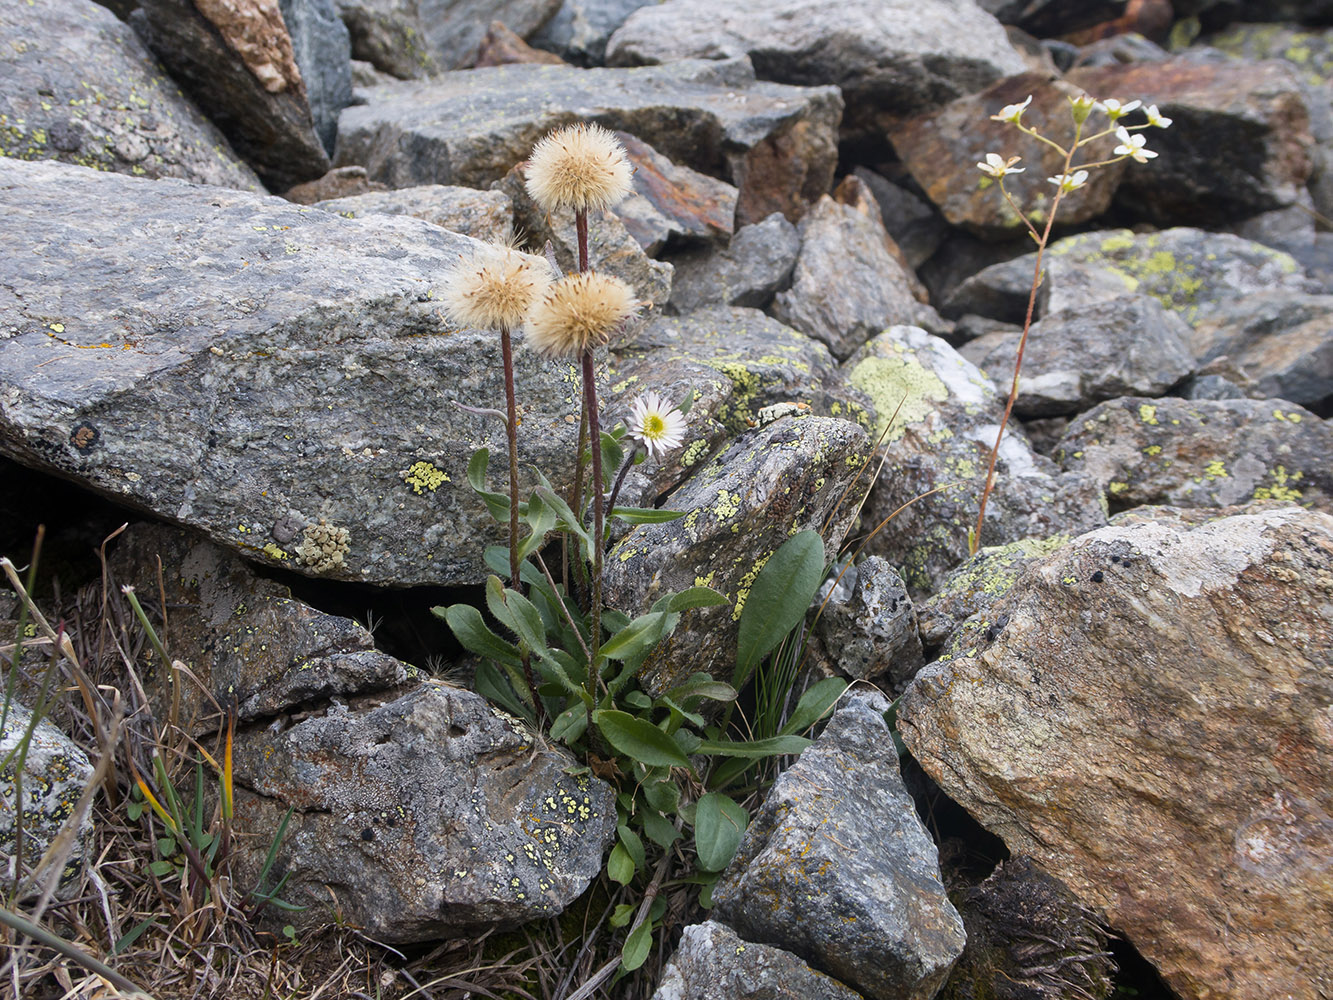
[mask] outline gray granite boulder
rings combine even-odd
[[[739,188],[736,221],[742,225],[780,210],[793,221],[830,186],[836,159],[836,135],[843,102],[835,87],[792,87],[757,81],[748,59],[722,61],[690,60],[657,67],[583,70],[563,66],[511,65],[451,73],[434,80],[390,85],[365,91],[366,105],[345,109],[340,120],[337,165],[364,164],[371,177],[397,187],[434,183],[487,187],[527,158],[535,141],[554,129],[583,119],[632,133],[674,162],[727,180]]]
[[[614,212],[647,253],[654,256],[669,243],[675,245],[705,242],[726,242],[733,232],[738,190],[730,184],[673,162],[646,143],[624,131],[617,134],[634,169],[633,188],[629,196],[614,207]]]
[[[1224,507],[1253,499],[1292,501],[1317,509],[1333,511],[1333,426],[1306,410],[1279,399],[1180,400],[1128,397],[1103,403],[1074,420],[1056,448],[1055,457],[1066,469],[1092,476],[1106,491],[1109,502],[1115,510],[1142,504],[1169,504],[1198,507]]]
[[[277,827],[289,805],[295,808],[270,878],[286,878],[282,898],[310,909],[283,916],[303,929],[327,923],[334,913],[360,927],[372,938],[391,943],[425,941],[559,914],[601,871],[603,853],[615,835],[616,814],[612,789],[594,777],[569,775],[576,761],[565,749],[539,748],[522,723],[489,706],[478,694],[428,681],[383,704],[339,705],[298,722],[238,734],[235,753],[237,827],[251,832],[237,869],[241,884],[253,884]]]
[[[486,575],[480,554],[499,535],[466,481],[466,465],[477,445],[503,453],[503,431],[496,420],[455,410],[453,403],[494,407],[504,396],[495,334],[450,327],[433,296],[443,275],[477,244],[414,218],[376,216],[353,220],[276,199],[167,181],[147,182],[75,167],[0,159],[0,198],[10,238],[34,250],[0,258],[0,451],[25,464],[63,475],[125,503],[193,527],[249,558],[311,574],[390,585],[478,581]],[[551,364],[520,348],[515,363],[525,414],[519,458],[565,481],[580,409],[569,365]]]
[[[4,723],[0,731],[0,760],[10,760],[0,772],[0,851],[0,873],[10,890],[22,879],[36,873],[43,887],[53,873],[35,870],[46,852],[74,814],[74,808],[94,772],[86,753],[48,719],[40,719],[34,728],[19,775],[14,754],[32,722],[32,711],[14,699],[5,704]],[[56,877],[60,895],[68,897],[82,868],[87,843],[93,827],[92,813],[87,811],[74,835],[65,866]],[[15,804],[23,817],[20,825],[17,821]],[[19,848],[20,828],[23,842]]]
[[[914,327],[893,327],[869,342],[843,366],[850,384],[869,395],[879,419],[873,434],[884,433],[885,472],[876,481],[862,512],[867,531],[878,529],[865,552],[883,556],[899,570],[914,596],[932,592],[948,571],[966,559],[990,457],[1004,407],[1004,398],[979,370],[941,339]],[[988,506],[981,544],[999,544],[1027,537],[1086,531],[1105,522],[1104,498],[1092,476],[1059,472],[1049,460],[1033,451],[1015,423],[1010,424],[1000,447],[994,488]]]
[[[1186,343],[1192,330],[1183,320],[1152,297],[1128,294],[1112,301],[1073,307],[1047,315],[1030,328],[1014,411],[1020,418],[1080,413],[1101,401],[1127,395],[1160,396],[1191,374],[1197,365]],[[987,373],[1002,393],[1009,392],[1021,333],[1001,332],[974,338],[960,348],[960,353]]]
[[[191,0],[142,0],[129,21],[189,98],[217,124],[236,150],[272,190],[279,191],[323,175],[330,168],[329,154],[317,133],[307,87],[278,4],[246,0],[199,9]],[[326,102],[325,114],[337,114]],[[341,95],[350,98],[350,75],[347,90]]]
[[[14,40],[0,48],[0,156],[26,160],[49,159],[149,178],[177,177],[195,182],[248,190],[262,190],[257,176],[236,157],[223,134],[181,95],[131,28],[91,0],[52,0],[38,4],[12,3],[0,7],[0,36]]]
[[[860,1000],[860,995],[813,968],[795,955],[776,947],[743,940],[724,924],[710,920],[684,928],[676,951],[666,966],[652,1000],[771,1000],[778,997],[793,996],[806,1000]]]
[[[742,937],[787,949],[873,1000],[928,1000],[938,991],[964,944],[963,923],[948,899],[940,878],[936,847],[921,822],[899,774],[897,752],[884,717],[890,702],[877,692],[853,693],[831,719],[820,738],[775,783],[747,830],[737,854],[713,891],[715,917],[732,925]]]
[[[883,557],[872,556],[857,564],[846,568],[813,623],[807,649],[810,664],[845,677],[883,682],[899,691],[924,663],[915,607],[901,578]]]
[[[536,47],[557,53],[571,63],[586,66],[599,65],[603,62],[607,43],[614,31],[637,9],[657,0],[563,0],[555,14],[529,39]]]
[[[669,0],[640,8],[614,33],[607,47],[607,61],[621,65],[660,63],[693,57],[720,58],[749,55],[763,78],[789,83],[839,85],[849,108],[844,127],[855,132],[876,132],[888,120],[926,110],[1025,68],[998,23],[970,0],[855,0],[835,5],[805,0],[736,0],[723,6],[709,0]]]
[[[525,39],[553,15],[561,0],[335,0],[340,14],[350,31],[354,57],[372,63],[378,69],[402,79],[419,78],[472,65],[491,22],[497,20]]]
[[[931,256],[944,240],[948,227],[928,201],[922,199],[900,183],[896,183],[864,167],[857,167],[853,172],[867,187],[880,208],[882,221],[886,231],[901,251],[908,268],[916,269]]]
[[[828,196],[822,197],[800,221],[801,249],[793,273],[792,288],[777,295],[771,310],[777,319],[826,344],[837,358],[844,360],[871,337],[894,325],[939,326],[938,316],[915,296],[919,287],[914,277],[890,250],[891,243],[879,217],[878,206],[854,177],[852,197],[861,204],[845,204]]]
[[[644,613],[661,594],[704,584],[726,595],[730,604],[685,613],[676,631],[649,656],[638,679],[644,689],[658,694],[701,670],[730,682],[735,668],[738,623],[749,589],[766,561],[789,536],[807,528],[822,532],[829,551],[835,550],[855,513],[852,504],[837,504],[865,457],[868,436],[860,426],[842,419],[784,416],[732,440],[670,497],[669,507],[689,513],[671,523],[638,525],[619,540],[605,558],[607,603],[630,614]]]
[[[788,285],[801,247],[801,240],[796,228],[779,213],[774,213],[764,220],[738,229],[726,248],[701,248],[684,252],[671,258],[675,269],[670,304],[673,309],[681,313],[718,305],[764,307],[770,303],[775,293]]]
[[[483,241],[496,242],[504,240],[513,229],[513,208],[509,197],[500,191],[481,191],[471,188],[425,185],[391,191],[380,191],[318,201],[313,206],[350,218],[359,218],[372,214],[407,215],[422,219],[440,227]]]
[[[1333,988],[1328,966],[1312,957],[1333,952],[1333,889],[1326,873],[1333,828],[1333,748],[1327,721],[1333,696],[1333,620],[1328,609],[1333,576],[1333,517],[1291,505],[1259,504],[1220,512],[1141,508],[1071,542],[1034,566],[994,609],[995,626],[920,673],[899,704],[899,731],[915,759],[959,803],[1017,854],[1030,855],[1126,937],[1179,995],[1256,1000],[1282,994],[1312,1000]]]
[[[332,155],[335,145],[338,114],[352,102],[351,49],[348,30],[338,14],[334,0],[280,0],[280,10],[292,43],[295,59],[305,87],[315,131],[328,154]]]

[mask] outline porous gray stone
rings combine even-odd
[[[855,511],[846,503],[832,516],[845,487],[855,478],[868,443],[865,430],[850,421],[814,416],[785,416],[734,439],[672,495],[669,507],[689,513],[671,523],[636,525],[608,552],[605,563],[606,599],[610,605],[633,615],[645,612],[660,595],[699,585],[710,586],[727,596],[728,605],[685,612],[676,631],[653,650],[637,678],[643,689],[659,694],[701,670],[730,682],[735,668],[739,618],[749,589],[768,558],[789,536],[807,528],[823,532],[828,549],[836,549]]]
[[[652,1000],[764,1000],[784,996],[795,996],[805,1000],[860,1000],[860,996],[834,979],[816,970],[796,956],[779,948],[743,940],[724,924],[711,920],[684,928],[676,951],[666,966]]]
[[[305,82],[296,61],[292,43],[277,4],[260,0],[242,0],[201,10],[190,0],[142,0],[129,22],[193,102],[219,126],[239,155],[255,170],[271,190],[278,191],[323,175],[330,167],[329,154],[317,134]]]
[[[1103,403],[1073,421],[1053,455],[1065,469],[1092,476],[1104,489],[1115,510],[1144,503],[1217,508],[1254,500],[1287,500],[1333,512],[1333,427],[1305,409],[1279,399],[1182,400],[1168,397],[1157,399],[1127,397]]]
[[[615,835],[616,813],[612,789],[594,777],[569,775],[576,761],[565,749],[539,749],[522,723],[490,707],[478,694],[429,681],[386,703],[360,708],[337,705],[282,730],[251,730],[236,737],[236,826],[253,834],[238,857],[241,884],[254,884],[273,835],[289,805],[295,808],[270,878],[286,878],[281,898],[310,908],[283,916],[301,928],[323,925],[337,913],[375,939],[391,943],[425,941],[559,914],[601,870],[603,853]]]
[[[1030,328],[1014,411],[1020,418],[1080,413],[1101,401],[1127,395],[1160,396],[1192,373],[1197,364],[1186,343],[1192,330],[1176,313],[1168,311],[1158,300],[1142,295],[1129,295],[1107,302],[1073,307],[1047,315]],[[1011,382],[1021,333],[996,332],[971,340],[958,351],[989,375],[999,389],[1007,394]]]
[[[874,691],[853,693],[834,715],[818,740],[775,782],[713,893],[715,917],[732,925],[744,938],[783,947],[874,1000],[928,1000],[938,991],[964,944],[963,923],[948,899],[940,878],[936,847],[921,822],[899,774],[897,752],[884,717],[890,702]]]
[[[295,57],[305,87],[315,131],[327,153],[332,156],[335,145],[338,114],[352,102],[351,47],[347,29],[337,12],[334,0],[279,0],[282,17],[292,42]]]
[[[871,680],[882,678],[895,690],[900,690],[923,664],[922,643],[918,634],[917,615],[905,585],[895,570],[880,556],[871,556],[860,563],[846,568],[815,620],[808,648],[812,663],[848,678]]]
[[[1179,995],[1255,1000],[1281,995],[1313,1000],[1333,987],[1327,966],[1311,958],[1333,950],[1333,894],[1326,868],[1333,834],[1333,750],[1327,719],[1333,699],[1333,622],[1328,609],[1333,586],[1333,517],[1291,505],[1256,505],[1221,511],[1137,510],[1070,543],[1033,567],[992,611],[997,625],[919,674],[899,704],[899,730],[913,756],[950,796],[1017,853],[1031,856],[1128,939]]]
[[[484,241],[497,242],[504,240],[513,230],[513,208],[509,197],[500,191],[481,191],[471,188],[426,185],[392,191],[374,192],[318,201],[313,206],[350,218],[360,218],[370,214],[410,215],[446,229]]]
[[[1023,71],[1024,65],[999,24],[970,0],[850,0],[833,6],[816,0],[736,0],[723,6],[708,0],[670,0],[638,9],[614,34],[607,46],[607,62],[620,65],[659,63],[695,57],[720,58],[750,55],[762,77],[783,82],[837,84],[849,106],[843,128],[858,132],[875,132],[888,120],[926,110],[962,94],[979,90],[1002,76]]]
[[[736,223],[743,225],[780,210],[792,220],[829,187],[836,159],[836,135],[843,101],[835,87],[792,87],[757,81],[748,59],[722,61],[694,60],[638,69],[596,69],[520,64],[451,73],[435,80],[397,84],[365,91],[367,105],[347,108],[340,119],[337,164],[364,164],[373,178],[397,187],[434,183],[487,187],[528,157],[534,143],[553,129],[585,119],[632,133],[674,162],[727,180],[739,188]]]
[[[453,409],[453,404],[496,406],[505,399],[495,333],[450,327],[433,295],[441,279],[478,243],[414,218],[378,216],[355,220],[277,199],[165,181],[149,182],[58,164],[0,160],[0,197],[10,241],[29,250],[0,259],[0,451],[30,466],[52,471],[126,503],[198,529],[252,559],[308,573],[396,586],[481,580],[483,546],[501,537],[466,482],[466,463],[479,444],[504,454],[503,429],[492,419]],[[521,469],[535,463],[556,481],[569,481],[579,408],[573,369],[519,348],[514,363],[525,418],[519,444]],[[294,522],[295,534],[278,536],[274,526]]]
[[[849,382],[869,395],[878,416],[875,438],[887,428],[882,447],[893,474],[878,477],[863,510],[863,518],[877,532],[865,547],[868,554],[882,555],[899,570],[914,596],[932,592],[947,572],[969,556],[969,533],[975,524],[991,451],[998,433],[1005,400],[984,375],[944,341],[914,327],[894,327],[869,342],[843,366]],[[1033,451],[1015,423],[1009,424],[1001,444],[981,544],[994,544],[1066,532],[1081,533],[1105,522],[1104,498],[1093,477],[1059,472],[1051,461]]]
[[[0,7],[0,36],[13,40],[0,50],[0,156],[28,160],[49,159],[149,178],[176,177],[200,183],[249,190],[263,189],[253,171],[238,160],[221,132],[181,96],[132,29],[92,0],[51,0],[39,4],[13,3]]]
[[[725,249],[705,248],[685,252],[671,258],[675,269],[670,304],[677,312],[685,313],[715,305],[748,306],[762,308],[770,303],[775,293],[788,284],[801,247],[801,240],[796,228],[779,213],[774,213],[763,221],[739,229]]]

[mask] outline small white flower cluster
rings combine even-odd
[[[1068,164],[1074,151],[1092,141],[1113,134],[1120,144],[1113,149],[1112,159],[1084,165],[1090,167],[1102,166],[1127,157],[1143,164],[1159,155],[1146,147],[1147,137],[1130,131],[1150,127],[1166,128],[1172,124],[1172,119],[1163,116],[1155,104],[1144,108],[1141,101],[1135,100],[1125,103],[1109,98],[1098,101],[1086,95],[1070,98],[1071,112],[1079,133],[1093,110],[1105,114],[1109,120],[1110,127],[1085,138],[1076,137],[1073,149],[1066,152]],[[975,165],[981,172],[1002,182],[1005,176],[1024,172],[1025,168],[1016,166],[1022,159],[1016,155],[1006,158],[992,152]],[[1054,145],[1040,135],[1037,129],[1024,124],[1021,118],[1034,99],[1030,94],[1023,102],[1004,106],[998,113],[990,116],[992,120],[1014,125],[1021,131]],[[1046,179],[1064,194],[1083,187],[1089,176],[1088,169],[1072,169]],[[1146,125],[1133,126],[1117,125],[1120,119],[1141,108],[1147,120]]]

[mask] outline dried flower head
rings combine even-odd
[[[685,428],[685,417],[678,409],[661,399],[657,393],[649,392],[634,401],[628,428],[629,434],[644,445],[650,456],[661,459],[667,452],[681,446]]]
[[[530,311],[526,323],[528,345],[546,357],[574,357],[607,342],[625,320],[634,314],[638,305],[631,288],[619,278],[590,271],[569,275],[552,284],[544,297]]]
[[[458,325],[477,328],[515,330],[521,325],[532,306],[543,297],[551,284],[551,268],[544,258],[521,252],[506,244],[487,244],[447,277],[442,301],[448,318]]]
[[[623,146],[609,130],[594,124],[578,124],[552,132],[537,143],[529,159],[526,180],[527,190],[542,208],[547,212],[566,208],[582,211],[612,207],[631,191],[633,169]]]

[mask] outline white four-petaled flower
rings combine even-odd
[[[1107,114],[1113,122],[1133,111],[1141,106],[1141,100],[1135,100],[1125,104],[1114,99],[1105,99],[1097,104],[1097,108]]]
[[[1022,158],[1016,156],[1004,159],[997,153],[986,153],[984,162],[978,162],[976,165],[979,170],[994,178],[1000,179],[1008,174],[1024,172],[1025,168],[1019,168],[1012,166]]]
[[[1145,110],[1145,114],[1149,125],[1162,128],[1169,127],[1172,123],[1172,119],[1162,116],[1159,111],[1157,106],[1154,104],[1148,106]]]
[[[1146,138],[1141,135],[1129,133],[1126,128],[1122,126],[1116,130],[1116,137],[1122,143],[1113,150],[1115,156],[1128,156],[1140,163],[1146,163],[1150,158],[1154,158],[1159,154],[1145,148]]]
[[[1083,186],[1089,175],[1087,170],[1079,170],[1071,174],[1064,173],[1048,178],[1048,182],[1054,184],[1063,192],[1070,192]]]
[[[1033,96],[1029,95],[1024,101],[1018,104],[1013,104],[1003,107],[999,113],[991,116],[991,119],[1004,122],[1008,122],[1016,124],[1020,123],[1021,115],[1033,101]]]
[[[654,392],[649,392],[633,401],[629,430],[630,435],[644,445],[650,456],[661,459],[667,452],[681,446],[685,427],[685,417],[679,410],[664,401]]]

